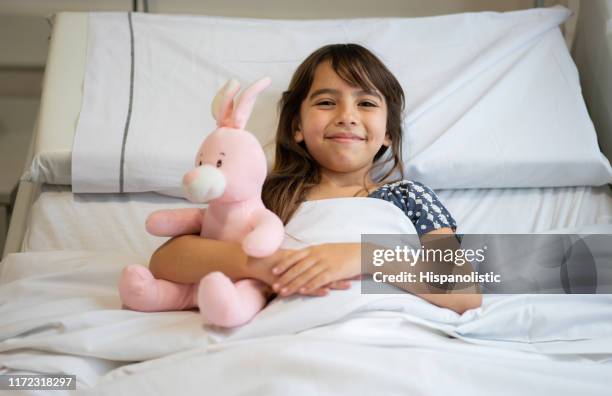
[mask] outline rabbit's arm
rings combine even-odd
[[[186,208],[184,209],[162,210],[156,211],[149,215],[146,221],[146,230],[151,234],[157,236],[173,236],[189,234],[199,234],[201,230],[204,214],[204,210],[199,208]]]
[[[284,228],[282,222],[274,213],[267,209],[262,208],[252,213],[251,218],[251,225],[253,230],[243,239],[242,246],[244,251],[251,256],[256,257],[264,257],[270,255],[279,249],[284,237]]]

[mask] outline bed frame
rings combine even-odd
[[[87,13],[66,12],[57,14],[54,18],[54,24],[47,63],[39,112],[27,160],[27,165],[42,150],[48,151],[69,152],[71,147],[78,118],[82,96],[82,83],[84,79],[87,38]],[[606,36],[606,20],[612,12],[608,7],[606,0],[591,0],[581,3],[579,17],[575,18],[578,5],[578,0],[559,1],[574,10],[575,14],[565,25],[563,29],[569,47],[573,49],[574,58],[581,72],[581,81],[585,98],[597,131],[602,152],[610,159],[612,154],[612,36]],[[18,187],[16,198],[11,213],[9,229],[2,256],[21,251],[31,206],[38,194],[41,185],[21,180]],[[451,10],[440,10],[440,4],[436,3],[434,13],[441,14],[457,12],[456,7]],[[542,6],[544,1],[535,0],[533,6]],[[472,6],[468,11],[475,11]],[[343,15],[347,18],[353,15]],[[574,33],[576,38],[574,47]]]
[[[26,163],[27,169],[35,156],[44,150],[49,151],[65,152],[71,149],[82,99],[82,85],[85,73],[87,38],[87,13],[59,13],[53,17],[53,27],[45,73],[39,111],[35,125],[33,137],[28,152]],[[2,256],[20,251],[27,225],[30,208],[40,188],[39,184],[20,180],[14,204],[11,208],[9,229]]]

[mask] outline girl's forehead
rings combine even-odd
[[[340,95],[343,91],[350,92],[353,96],[372,95],[377,97],[384,102],[383,96],[376,87],[372,84],[371,88],[350,84],[339,76],[332,67],[329,62],[324,62],[315,69],[315,75],[307,96],[306,99],[311,99],[320,94]]]
[[[354,85],[350,84],[339,76],[337,72],[333,69],[330,61],[324,61],[316,67],[313,80],[309,91],[312,92],[316,90],[325,89],[329,88],[338,90],[345,89],[351,91],[370,91],[369,87],[362,87],[358,85]],[[378,91],[372,83],[372,86],[376,92]]]
[[[312,86],[316,84],[334,83],[343,84],[349,86],[336,72],[332,67],[330,61],[325,61],[318,65],[315,70]]]

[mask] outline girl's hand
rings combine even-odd
[[[272,269],[272,274],[280,277],[272,284],[274,290],[282,296],[288,296],[296,292],[303,294],[308,294],[325,286],[340,281],[357,278],[361,275],[360,250],[360,243],[330,243],[312,246],[299,250],[288,251]]]
[[[293,256],[296,252],[300,252],[300,250],[280,249],[271,256],[261,258],[249,257],[247,264],[247,271],[252,277],[262,281],[271,286],[278,281],[278,276],[274,275],[272,269],[287,262],[288,258]],[[343,279],[331,282],[301,294],[313,296],[323,296],[327,295],[330,289],[343,290],[349,289],[351,286],[351,281]]]

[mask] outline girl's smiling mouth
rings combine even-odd
[[[325,137],[325,139],[331,140],[335,142],[343,143],[358,142],[365,141],[365,138],[359,136],[359,135],[349,132],[339,132],[337,133],[333,133]]]

